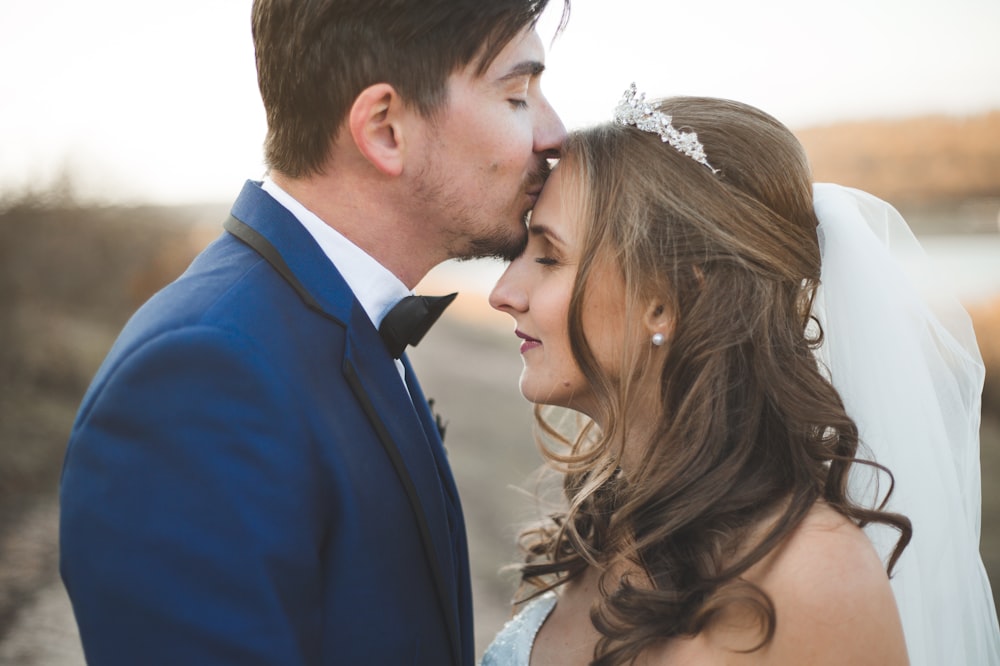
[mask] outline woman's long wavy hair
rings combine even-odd
[[[550,462],[563,472],[567,508],[521,534],[526,560],[520,570],[530,596],[564,583],[593,565],[601,571],[600,600],[590,615],[602,637],[595,650],[595,665],[626,664],[665,639],[699,634],[725,608],[736,603],[756,614],[761,648],[771,640],[777,623],[773,603],[763,590],[740,577],[787,538],[819,499],[860,526],[875,521],[893,526],[901,533],[887,567],[890,573],[912,533],[906,517],[853,503],[847,492],[848,474],[859,447],[858,430],[813,353],[823,334],[809,314],[820,277],[820,256],[809,166],[802,147],[789,130],[767,114],[741,103],[705,98],[672,98],[659,103],[677,127],[695,130],[717,175],[647,132],[611,123],[573,133],[565,144],[560,169],[577,183],[584,227],[581,257],[569,311],[570,340],[575,359],[593,388],[602,412],[572,440],[567,454],[543,447]],[[591,275],[610,257],[625,281],[627,325],[639,326],[642,309],[652,302],[662,303],[673,324],[665,346],[623,352],[617,370],[598,363],[581,326]],[[656,421],[646,442],[629,441],[640,381],[651,366],[659,371]],[[624,472],[619,466],[626,441],[642,453]],[[561,435],[538,413],[542,432],[558,439]],[[655,354],[666,354],[662,365],[650,363]]]

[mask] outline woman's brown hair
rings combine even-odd
[[[859,449],[858,430],[813,353],[823,334],[809,314],[820,276],[820,256],[808,161],[794,134],[769,115],[742,103],[706,98],[671,98],[659,105],[678,128],[696,132],[716,173],[662,142],[658,135],[611,123],[573,133],[565,144],[560,168],[580,186],[584,243],[569,313],[570,339],[575,358],[598,398],[602,412],[571,442],[567,455],[545,448],[547,457],[563,471],[568,509],[521,534],[527,554],[521,578],[535,589],[551,589],[595,565],[601,572],[601,601],[591,613],[600,635],[594,664],[625,664],[659,642],[704,631],[719,611],[735,603],[751,610],[759,620],[761,648],[771,640],[777,620],[767,593],[740,577],[782,543],[820,499],[857,524],[886,523],[901,533],[887,567],[890,573],[912,532],[906,517],[853,503],[847,492],[848,473]],[[667,343],[657,352],[666,356],[654,382],[659,391],[655,427],[639,443],[629,441],[638,381],[650,362],[644,355],[623,353],[620,367],[611,373],[596,362],[581,323],[592,268],[610,257],[623,276],[631,325],[637,325],[643,304],[660,302],[672,321]],[[640,458],[621,471],[624,442],[640,451]],[[540,418],[542,432],[561,440],[556,430]]]

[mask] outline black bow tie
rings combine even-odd
[[[423,337],[457,295],[453,294],[438,297],[426,296],[407,296],[394,306],[385,316],[379,328],[379,332],[391,355],[398,359],[403,353],[407,345],[416,345]]]

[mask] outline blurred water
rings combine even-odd
[[[933,235],[920,238],[935,274],[934,279],[940,280],[944,286],[964,303],[972,303],[1000,298],[1000,234],[966,234],[962,235]]]

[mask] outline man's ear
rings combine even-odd
[[[385,175],[396,176],[401,174],[403,166],[403,151],[405,139],[403,128],[405,113],[403,102],[396,90],[391,85],[384,83],[377,83],[363,90],[356,98],[350,110],[348,118],[348,127],[353,140],[359,151],[373,166]]]

